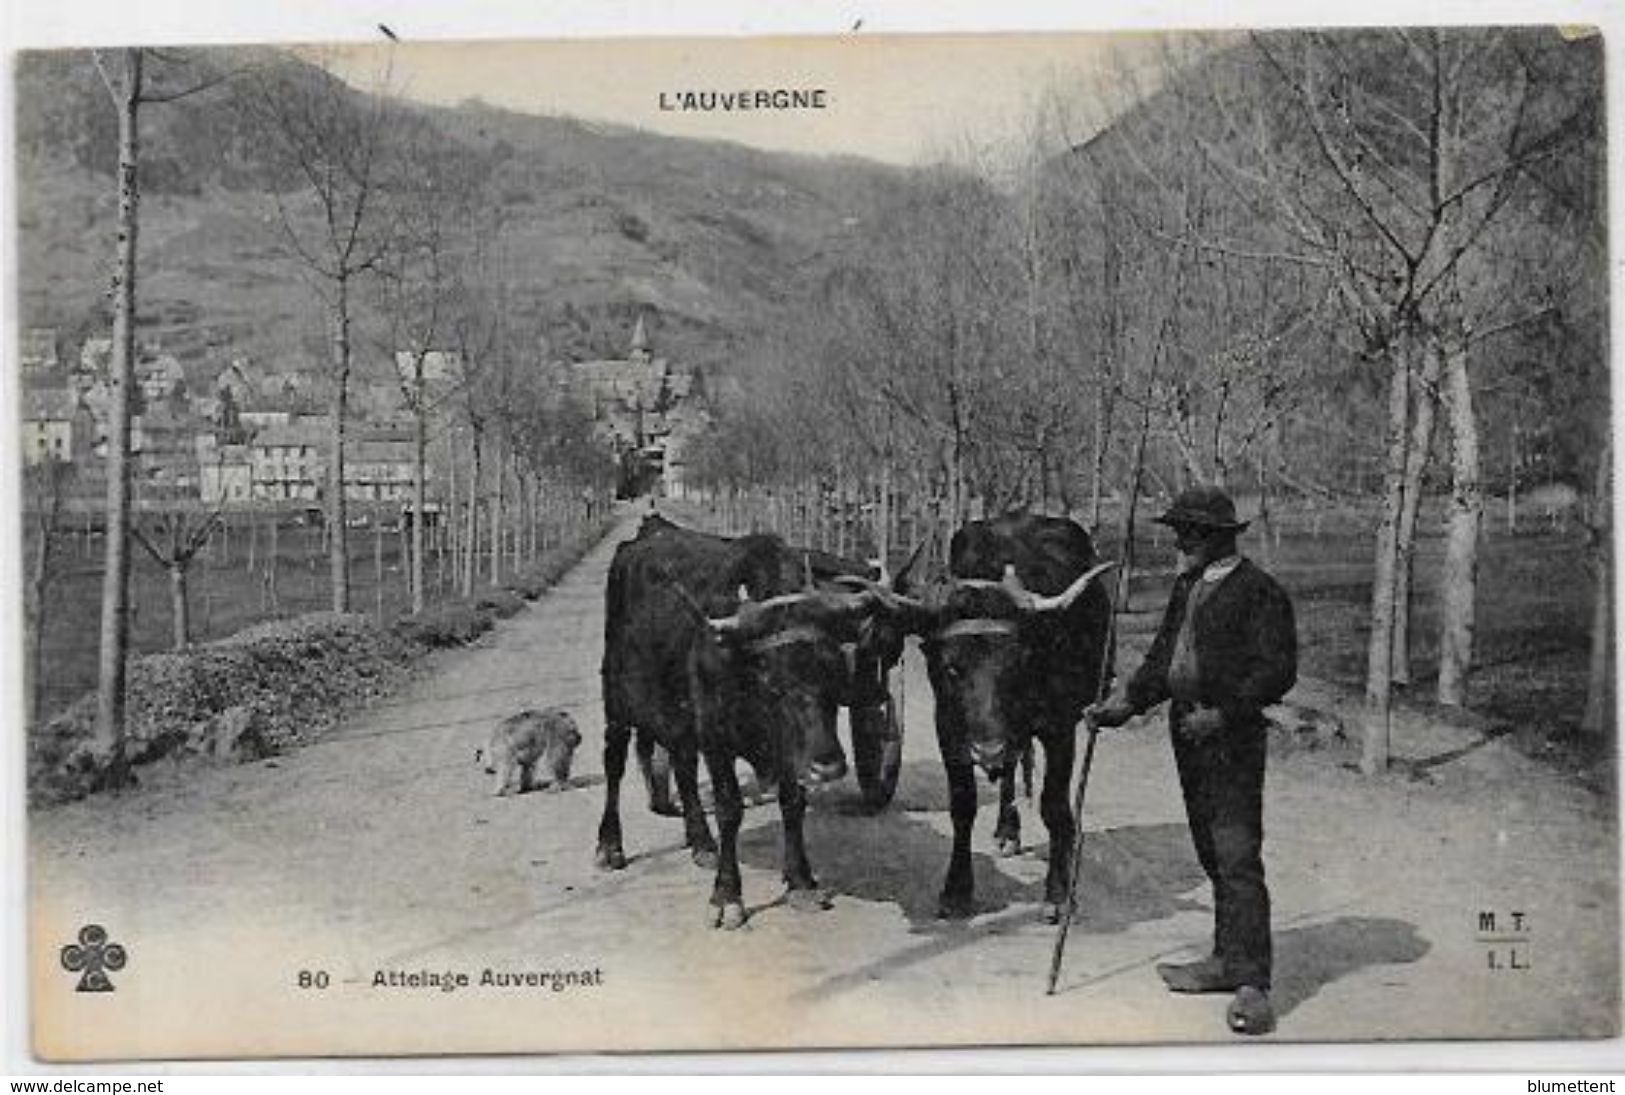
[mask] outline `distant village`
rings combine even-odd
[[[138,509],[203,507],[316,514],[324,499],[332,434],[323,374],[232,358],[199,385],[160,344],[145,341],[138,346],[131,434],[132,496]],[[646,484],[678,497],[688,491],[686,452],[711,423],[710,397],[701,371],[676,365],[653,352],[640,316],[621,358],[549,364],[559,392],[591,420],[595,437],[623,469],[638,468]],[[72,511],[93,515],[105,503],[111,339],[90,338],[70,354],[54,328],[35,328],[22,331],[22,441],[25,466],[54,462],[71,467],[63,499]],[[412,421],[400,383],[387,377],[352,380],[346,442],[346,497],[360,512],[380,517],[410,507],[413,481]],[[462,381],[459,358],[451,351],[433,351],[424,359],[424,378],[432,393],[454,393]],[[430,445],[426,520],[439,511],[447,486],[449,452],[444,443]],[[434,399],[445,408],[429,432],[443,438],[458,419],[457,399]],[[397,354],[397,374],[411,375],[411,357]]]

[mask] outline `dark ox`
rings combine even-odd
[[[801,835],[807,787],[840,779],[847,767],[835,735],[836,710],[847,675],[843,651],[882,604],[878,592],[867,589],[844,592],[812,589],[806,557],[768,534],[728,539],[686,530],[658,516],[649,516],[634,538],[617,548],[608,579],[604,663],[606,802],[598,836],[597,861],[604,868],[625,866],[617,799],[631,734],[639,733],[640,752],[657,744],[670,755],[688,840],[696,863],[717,866],[710,915],[712,924],[733,928],[745,920],[736,847],[744,803],[734,768],[736,758],[749,762],[760,778],[777,785],[784,830],[783,871],[792,908],[823,907]],[[710,774],[721,842],[719,849],[704,818],[697,791],[697,762],[702,755]]]
[[[848,711],[852,737],[852,755],[864,803],[877,810],[891,802],[899,772],[902,728],[894,722],[888,675],[901,659],[909,632],[910,609],[892,593],[896,582],[904,581],[924,551],[921,543],[895,579],[888,576],[882,566],[815,549],[796,547],[788,548],[801,561],[804,582],[808,576],[819,589],[835,592],[873,592],[888,610],[861,616],[849,642],[842,643],[844,669],[836,688],[837,704]],[[651,811],[667,816],[681,816],[681,809],[671,802],[671,760],[663,749],[653,748],[646,734],[637,739]]]
[[[950,584],[933,590],[918,619],[935,699],[936,729],[949,786],[954,848],[939,904],[939,916],[958,918],[974,913],[974,884],[969,844],[977,806],[975,768],[1001,784],[1000,842],[1020,839],[1010,797],[1012,768],[1036,738],[1043,745],[1046,763],[1039,810],[1049,835],[1049,863],[1045,889],[1045,917],[1053,922],[1067,898],[1072,848],[1077,832],[1068,797],[1075,756],[1075,728],[1085,708],[1099,697],[1102,670],[1111,673],[1107,653],[1110,600],[1097,580],[1110,564],[1099,564],[1089,535],[1071,520],[1028,514],[1013,514],[967,524],[956,533],[950,544]]]

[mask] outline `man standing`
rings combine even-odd
[[[1239,1034],[1262,1034],[1274,1029],[1275,1018],[1269,999],[1272,961],[1269,902],[1261,854],[1263,835],[1262,803],[1267,741],[1263,709],[1283,697],[1296,680],[1296,639],[1292,605],[1286,593],[1268,574],[1237,553],[1236,538],[1248,523],[1236,521],[1234,502],[1219,488],[1200,486],[1184,490],[1158,521],[1173,528],[1182,564],[1158,632],[1144,662],[1121,694],[1092,710],[1098,725],[1112,728],[1168,699],[1171,737],[1193,842],[1201,864],[1212,884],[1215,909],[1214,953],[1195,963],[1157,966],[1170,991],[1185,993],[1236,992],[1227,1014],[1228,1027]]]

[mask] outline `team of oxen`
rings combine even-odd
[[[843,778],[847,764],[836,732],[839,707],[854,711],[853,749],[866,799],[881,806],[895,784],[900,729],[884,716],[888,673],[901,658],[907,636],[920,638],[935,696],[935,725],[948,783],[953,842],[938,914],[964,918],[975,909],[970,837],[977,808],[976,768],[1001,787],[997,842],[1006,855],[1020,846],[1019,816],[1013,803],[1015,766],[1037,740],[1046,752],[1039,812],[1050,836],[1044,915],[1055,921],[1068,898],[1077,824],[1068,800],[1078,722],[1110,673],[1110,600],[1097,579],[1104,570],[1087,533],[1071,520],[1022,513],[966,524],[951,538],[947,578],[927,583],[912,576],[919,553],[894,578],[863,564],[796,548],[767,533],[725,538],[688,530],[652,513],[614,556],[607,585],[604,672],[606,797],[595,856],[601,868],[625,866],[618,793],[634,737],[656,811],[679,813],[664,800],[658,760],[668,757],[694,861],[717,871],[708,914],[713,925],[732,929],[745,922],[737,844],[745,804],[734,764],[742,758],[776,792],[783,821],[783,871],[789,906],[803,910],[826,905],[806,853],[802,827],[810,789]],[[703,758],[710,778],[718,833],[713,837],[698,792],[698,764]]]

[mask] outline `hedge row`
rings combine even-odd
[[[499,587],[487,587],[466,598],[447,601],[383,627],[362,615],[318,613],[255,625],[225,639],[182,652],[153,654],[131,659],[127,672],[124,757],[132,768],[166,757],[205,757],[230,763],[258,759],[320,738],[348,709],[383,695],[402,682],[414,661],[430,650],[470,643],[555,584],[606,531],[598,524],[573,544],[548,551],[535,565]],[[90,693],[30,734],[28,756],[30,799],[37,806],[78,799],[107,785],[110,759],[93,749],[96,696]]]

